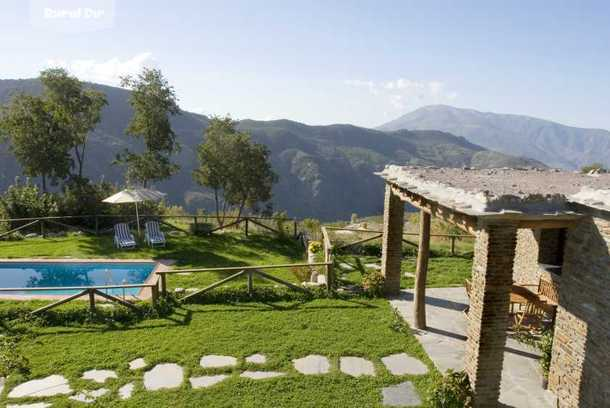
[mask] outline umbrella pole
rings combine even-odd
[[[137,225],[138,237],[140,237],[141,236],[140,225],[138,209],[138,203],[136,200],[135,204],[136,212]]]

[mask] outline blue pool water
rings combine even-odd
[[[126,262],[122,263],[108,262],[0,262],[0,288],[51,287],[71,287],[109,285],[132,284],[143,283],[155,268],[155,262]],[[0,292],[0,294],[27,294],[31,295],[66,294],[76,293],[78,291],[62,290],[55,290],[51,291],[19,292]],[[115,295],[136,295],[141,288],[130,288],[128,289],[111,289],[103,291]]]

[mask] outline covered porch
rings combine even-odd
[[[511,292],[515,278],[514,274],[518,231],[567,230],[577,226],[583,216],[570,208],[566,197],[579,191],[583,182],[590,182],[579,177],[570,178],[571,174],[508,169],[476,170],[389,166],[380,174],[386,181],[382,267],[387,295],[395,298],[394,303],[417,333],[418,338],[439,369],[465,369],[475,394],[473,403],[477,407],[504,406],[526,407],[531,406],[553,406],[553,396],[542,388],[542,375],[536,376],[536,356],[534,352],[507,338]],[[437,217],[460,228],[476,237],[469,300],[462,288],[441,293],[440,297],[425,289],[429,249],[431,217]],[[401,241],[405,203],[420,210],[420,238],[414,291],[399,292]],[[467,314],[462,313],[468,307]]]

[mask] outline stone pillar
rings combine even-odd
[[[416,329],[426,329],[426,317],[425,298],[427,274],[429,257],[431,217],[431,215],[422,210],[420,212],[420,224],[419,241],[416,272],[415,283],[414,310],[414,321]]]
[[[493,407],[498,405],[502,367],[507,334],[511,285],[516,243],[516,228],[505,225],[486,225],[477,232],[472,274],[472,284],[468,322],[465,367],[475,394],[473,403],[475,407]]]
[[[390,185],[386,185],[384,204],[383,230],[382,245],[382,274],[385,278],[384,289],[384,293],[389,296],[398,295],[400,290],[401,265],[402,249],[402,240],[404,217],[404,204],[400,198],[392,193]]]

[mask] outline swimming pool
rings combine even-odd
[[[72,287],[132,284],[144,283],[156,266],[155,262],[54,262],[0,262],[0,288],[60,287]],[[26,291],[14,292],[4,292],[0,291],[0,295],[61,295],[77,293],[76,290],[60,290],[55,290],[30,292]],[[127,288],[125,289],[108,289],[103,291],[110,294],[119,295],[137,295],[141,288]]]

